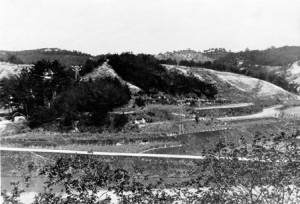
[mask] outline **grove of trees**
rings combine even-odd
[[[159,60],[156,59],[151,55],[142,54],[134,55],[130,53],[123,53],[119,55],[116,54],[107,56],[108,62],[119,75],[125,80],[132,83],[141,88],[147,93],[152,92],[157,92],[159,91],[172,94],[184,94],[193,93],[200,97],[203,95],[210,99],[214,97],[217,93],[216,87],[212,84],[207,83],[200,80],[192,75],[184,75],[176,71],[169,71],[164,67],[160,64]]]
[[[23,69],[19,75],[12,76],[1,80],[2,87],[0,88],[1,106],[12,109],[12,112],[20,112],[27,116],[31,122],[29,126],[34,127],[40,126],[41,124],[55,121],[61,117],[62,125],[71,126],[73,121],[82,119],[84,123],[92,125],[102,125],[109,111],[116,107],[127,104],[130,99],[130,93],[127,85],[120,83],[119,80],[112,78],[106,78],[88,82],[80,82],[74,80],[74,74],[72,70],[68,70],[57,61],[49,62],[51,61],[42,60],[35,63],[32,69]]]

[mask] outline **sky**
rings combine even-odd
[[[57,48],[80,51],[95,55],[100,54],[125,52],[157,54],[161,52],[186,49],[188,48],[199,51],[210,48],[223,48],[234,51],[249,49],[265,49],[273,46],[278,47],[286,45],[300,45],[300,0],[295,0],[0,0],[0,50],[24,50],[40,48]]]

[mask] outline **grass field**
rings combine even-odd
[[[266,136],[270,136],[270,134],[281,134],[281,132],[285,132],[287,134],[293,134],[300,123],[300,121],[292,122],[283,121],[276,119],[260,119],[258,120],[233,121],[228,123],[231,129],[225,130],[218,130],[207,132],[190,133],[179,135],[168,136],[165,134],[152,132],[130,133],[101,134],[75,133],[66,134],[52,133],[29,133],[1,138],[1,146],[11,147],[44,148],[48,148],[68,150],[98,151],[107,152],[117,152],[138,153],[149,149],[166,146],[167,148],[155,151],[154,149],[151,153],[179,154],[200,155],[204,149],[210,149],[221,139],[225,138],[226,142],[232,142],[238,145],[240,137],[249,138],[256,134],[260,134]],[[193,130],[197,131],[200,125],[195,125],[195,122],[190,122],[185,130]],[[169,146],[183,145],[179,148],[168,148]],[[150,130],[155,130],[155,126],[153,126]],[[174,126],[174,130],[179,127]],[[202,126],[207,128],[205,125]]]
[[[153,176],[160,175],[158,176],[175,177],[182,177],[186,176],[188,171],[192,171],[195,163],[193,160],[179,159],[152,158],[121,157],[104,156],[92,156],[103,162],[107,162],[115,168],[122,168],[132,172],[134,172],[138,169],[142,170],[146,174]],[[33,176],[37,176],[40,168],[44,165],[50,162],[53,162],[56,157],[65,156],[69,157],[73,155],[68,155],[53,153],[38,153],[23,152],[21,153],[19,152],[1,151],[1,176],[22,176],[28,174],[28,165],[31,165],[33,168],[31,174]]]
[[[94,151],[103,152],[117,152],[136,153],[140,153],[147,150],[155,148],[162,148],[172,146],[178,146],[179,142],[174,141],[171,141],[167,142],[147,142],[133,143],[123,144],[119,143],[116,145],[98,145],[88,144],[90,145],[80,144],[61,145],[59,146],[48,146],[47,149],[64,150],[74,150],[81,151],[96,152]],[[7,144],[6,147],[25,147],[21,145],[23,144],[15,145],[17,144]],[[42,146],[28,146],[25,148],[39,148]]]

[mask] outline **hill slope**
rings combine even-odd
[[[81,77],[81,80],[84,81],[93,80],[97,78],[102,78],[109,77],[116,78],[122,82],[123,83],[127,84],[131,92],[132,93],[136,93],[142,90],[138,87],[130,83],[123,80],[114,70],[107,62],[104,62],[104,63],[96,68],[90,73],[86,74],[85,76]]]
[[[204,53],[192,51],[191,50],[174,52],[169,54],[160,54],[166,58],[161,60],[161,63],[168,64],[177,64],[186,66],[203,67],[215,70],[223,71],[227,71],[265,80],[277,85],[285,89],[293,92],[297,92],[297,86],[289,83],[296,83],[300,84],[299,59],[300,61],[300,46],[285,46],[277,48],[273,47],[263,50],[247,50],[235,53],[233,52],[228,52],[223,48],[205,50]],[[187,57],[188,53],[199,53],[203,55],[214,59],[212,63],[206,62],[204,63],[192,57]]]
[[[247,50],[240,52],[234,53],[232,52],[223,57],[219,59],[221,63],[233,65],[237,65],[241,67],[248,68],[253,68],[259,66],[288,66],[289,64],[294,62],[300,59],[300,46],[286,46],[282,47],[276,48],[271,48],[264,50]]]
[[[92,58],[92,56],[78,51],[72,51],[64,50],[57,48],[44,48],[40,49],[31,50],[17,51],[5,51],[1,50],[0,53],[0,61],[5,62],[9,62],[17,64],[31,64],[39,60],[44,59],[52,61],[55,60],[59,60],[61,64],[68,66],[69,65],[80,65],[84,63],[87,59]]]
[[[299,97],[275,85],[265,81],[250,77],[238,74],[227,72],[221,72],[203,68],[193,68],[181,66],[178,67],[173,65],[163,65],[169,69],[177,69],[183,73],[188,74],[192,74],[203,80],[214,84],[217,86],[218,92],[217,97],[227,99],[233,102],[246,101],[252,101],[258,99],[282,99],[297,98]]]
[[[5,77],[9,77],[7,76],[17,74],[21,71],[22,68],[29,68],[33,66],[34,65],[28,64],[14,64],[6,62],[0,62],[0,80]]]
[[[161,53],[155,56],[158,60],[165,60],[170,59],[178,61],[184,61],[182,60],[191,61],[200,62],[211,61],[211,63],[214,59],[203,54],[203,53],[196,51],[188,49],[187,50],[183,50],[170,52],[165,52],[167,53],[161,54]]]
[[[298,61],[296,61],[289,66],[288,67],[287,69],[284,69],[286,76],[286,77],[289,82],[293,82],[299,84],[300,86],[300,60]]]

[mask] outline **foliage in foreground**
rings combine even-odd
[[[46,176],[47,180],[45,186],[44,192],[38,194],[33,203],[110,203],[109,192],[118,197],[120,203],[172,203],[175,201],[181,201],[184,203],[202,203],[221,204],[225,203],[250,204],[300,203],[300,157],[299,150],[293,142],[283,134],[269,138],[261,138],[258,134],[252,140],[247,142],[241,137],[241,145],[234,147],[231,143],[227,144],[221,141],[213,150],[205,152],[206,158],[195,162],[197,168],[189,173],[195,178],[185,182],[168,185],[161,179],[156,179],[149,182],[149,177],[142,172],[139,167],[134,167],[135,172],[129,172],[123,169],[114,169],[109,165],[98,160],[92,155],[82,156],[78,155],[67,157],[59,158],[54,162],[44,167],[40,174]],[[5,204],[12,203],[19,203],[18,198],[22,192],[15,186],[11,195],[8,195],[6,191],[2,191],[2,196]],[[52,190],[55,186],[60,186],[65,194],[64,197]],[[100,190],[108,192],[101,195],[99,194]]]

